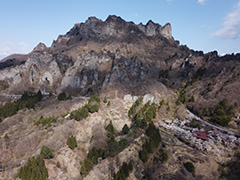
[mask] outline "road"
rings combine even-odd
[[[0,94],[1,97],[16,98],[21,98],[22,95],[21,95],[7,94],[4,93]]]
[[[239,137],[239,134],[233,132],[229,130],[225,129],[221,127],[216,126],[203,120],[192,113],[188,110],[187,109],[188,117],[191,119],[195,118],[195,119],[203,124],[204,124],[213,128],[218,129],[218,130],[229,134],[234,135]]]

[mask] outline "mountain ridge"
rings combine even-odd
[[[174,40],[171,34],[171,24],[162,26],[150,20],[146,25],[127,22],[117,16],[110,16],[104,21],[91,16],[85,23],[76,24],[64,35],[60,35],[49,48],[41,42],[27,56],[27,60],[20,64],[13,64],[0,70],[0,150],[0,179],[24,179],[40,177],[42,172],[39,168],[43,168],[45,177],[58,180],[76,179],[129,179],[133,180],[140,179],[213,179],[220,178],[239,179],[239,161],[240,93],[240,54],[219,57],[216,51],[210,52],[205,54],[201,51],[194,51]],[[41,155],[42,159],[39,167],[36,162]]]
[[[0,80],[5,81],[9,86],[8,90],[3,88],[3,92],[8,92],[13,93],[17,90],[20,93],[26,90],[36,90],[40,89],[44,92],[58,93],[64,91],[71,93],[87,94],[93,92],[99,92],[109,87],[119,86],[127,92],[140,94],[148,91],[147,84],[163,83],[169,88],[177,89],[182,88],[182,84],[188,84],[195,81],[195,77],[199,69],[206,69],[206,73],[197,79],[202,84],[201,88],[208,87],[217,89],[212,91],[207,90],[202,90],[198,93],[192,94],[192,89],[187,92],[188,96],[195,96],[198,100],[192,108],[199,111],[207,99],[213,107],[223,98],[220,85],[221,81],[220,77],[222,65],[223,64],[230,68],[231,64],[236,64],[235,73],[230,75],[235,77],[234,82],[227,80],[228,86],[239,86],[236,80],[239,54],[220,57],[216,51],[204,54],[202,51],[195,51],[188,48],[187,46],[179,45],[179,41],[175,41],[171,34],[171,25],[168,23],[162,26],[150,20],[145,25],[125,21],[119,16],[111,15],[104,21],[94,17],[90,17],[83,23],[75,24],[65,35],[61,35],[52,43],[51,47],[47,47],[43,43],[39,43],[29,55],[27,60],[22,65],[2,69]],[[231,94],[226,96],[229,101],[233,103],[240,103],[237,99],[232,96],[239,96],[234,91],[234,95]],[[214,78],[219,80],[218,86],[212,84],[210,76],[215,76]],[[206,94],[216,92],[217,100]],[[223,80],[229,78],[225,72]],[[200,89],[195,83],[192,88]],[[136,89],[146,89],[138,93]],[[212,73],[214,66],[215,68],[214,73]],[[185,102],[191,106],[191,103]]]

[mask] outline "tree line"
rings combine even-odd
[[[9,102],[4,105],[0,107],[0,119],[3,119],[14,115],[20,110],[26,108],[30,109],[35,107],[36,104],[41,101],[42,97],[42,94],[40,90],[36,93],[28,92],[24,92],[21,97],[21,98],[16,101],[12,102]]]

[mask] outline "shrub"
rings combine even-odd
[[[48,176],[48,172],[43,159],[42,156],[38,156],[35,160],[34,156],[32,159],[28,159],[27,163],[23,166],[20,169],[19,173],[19,177],[20,179],[29,180],[47,180]]]
[[[82,175],[86,175],[92,168],[94,164],[93,165],[92,161],[88,158],[84,160],[84,163],[81,168],[80,172]]]
[[[63,92],[59,94],[57,98],[58,98],[58,100],[62,101],[67,100],[67,97],[65,92]]]
[[[179,90],[179,96],[177,100],[176,104],[179,105],[182,103],[184,104],[186,102],[187,98],[186,90]]]
[[[149,142],[148,140],[145,144],[146,149],[148,153],[153,153],[155,148],[155,146],[153,141],[150,137]]]
[[[93,162],[91,163],[96,164],[99,157],[102,157],[103,153],[103,149],[99,148],[98,150],[96,147],[93,147],[89,152],[87,158],[88,158]]]
[[[114,137],[109,140],[107,148],[105,152],[104,153],[104,157],[108,157],[109,156],[113,157],[117,154],[116,153],[119,149],[119,145],[117,141],[116,141]]]
[[[6,133],[4,136],[4,139],[7,143],[9,141],[9,137]]]
[[[167,151],[166,153],[163,149],[159,149],[159,156],[161,163],[163,163],[167,161],[168,160],[168,156]]]
[[[151,122],[146,130],[146,132],[147,136],[153,140],[155,148],[156,147],[158,147],[161,141],[161,136],[159,132],[159,129],[155,127],[156,126],[152,123],[154,122]]]
[[[188,162],[184,163],[184,166],[189,172],[194,174],[195,170],[195,168],[192,162]]]
[[[111,139],[112,138],[114,137],[115,133],[114,128],[111,120],[110,122],[106,127],[107,133],[107,137]]]
[[[8,87],[9,89],[9,83],[7,81],[1,80],[0,81],[0,88],[3,90],[7,89]]]
[[[222,126],[227,126],[232,119],[233,118],[229,115],[224,115],[220,116],[215,116],[210,119],[210,121],[212,121],[214,123],[218,124]]]
[[[65,92],[63,92],[59,94],[57,98],[58,98],[59,101],[63,101],[72,99],[70,94],[68,97]]]
[[[106,103],[107,103],[107,97],[105,95],[103,102]]]
[[[86,105],[78,109],[71,112],[70,117],[71,118],[76,120],[79,121],[87,117],[88,117],[88,109]]]
[[[89,104],[93,102],[101,103],[100,102],[100,98],[96,96],[91,96],[88,102]]]
[[[123,138],[119,140],[121,141],[118,142],[119,145],[119,149],[123,149],[127,147],[128,145],[128,140]]]
[[[163,106],[165,103],[164,99],[162,99],[159,104],[161,106]]]
[[[97,163],[98,158],[103,156],[103,152],[104,150],[100,148],[98,149],[94,147],[89,151],[87,158],[86,160],[85,158],[83,165],[82,165],[80,173],[83,175],[85,175],[91,170],[95,163],[96,165]]]
[[[57,117],[52,117],[44,118],[42,115],[34,124],[34,125],[39,126],[41,124],[47,128],[49,128],[50,127],[52,123],[56,123],[57,121]]]
[[[68,137],[67,142],[68,147],[73,150],[76,146],[77,148],[77,144],[76,137],[72,135]]]
[[[149,107],[151,108],[148,108],[144,116],[144,119],[148,122],[149,122],[154,118],[156,117],[156,112],[157,108],[155,103],[154,103]]]
[[[129,175],[129,171],[130,173],[133,169],[131,160],[128,164],[125,162],[123,162],[123,163],[119,170],[114,176],[114,180],[125,180]]]
[[[61,162],[57,161],[56,165],[59,169],[61,167],[60,163]]]
[[[128,134],[129,130],[129,126],[128,128],[127,124],[125,124],[122,129],[122,133],[124,134]]]
[[[144,163],[147,162],[148,158],[148,153],[145,147],[143,147],[143,148],[139,153],[139,157]]]
[[[42,146],[41,149],[40,155],[45,159],[50,159],[54,157],[54,150],[50,148],[47,146]]]
[[[197,119],[193,119],[190,124],[190,127],[195,128],[201,129],[200,128],[200,124],[195,120]]]
[[[208,111],[206,109],[203,114],[211,117],[210,120],[211,121],[214,123],[218,124],[222,126],[227,126],[232,119],[234,114],[234,109],[237,107],[233,105],[229,105],[228,101],[225,99],[221,101],[220,101],[216,108],[209,108]]]
[[[153,121],[151,120],[156,117],[157,105],[154,103],[153,102],[150,106],[150,101],[149,101],[138,111],[133,119],[135,122],[137,127],[139,127],[143,129],[143,128],[147,127],[147,122]]]
[[[135,111],[136,107],[140,105],[141,103],[142,105],[143,99],[142,97],[139,97],[133,104],[131,108],[129,109],[128,114],[129,118],[132,114],[133,116],[133,114]]]
[[[95,103],[92,103],[88,105],[88,111],[91,113],[98,112],[99,108],[99,104]]]

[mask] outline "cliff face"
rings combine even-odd
[[[203,52],[190,50],[187,46],[180,46],[178,41],[174,40],[171,34],[171,26],[168,22],[164,27],[155,23],[150,20],[146,25],[140,24],[137,25],[132,22],[127,22],[116,16],[110,16],[104,21],[91,16],[85,23],[75,24],[73,28],[64,35],[60,35],[49,49],[42,42],[29,54],[27,60],[21,64],[4,68],[1,71],[0,80],[10,86],[7,88],[1,88],[3,92],[18,93],[28,90],[40,90],[44,92],[57,92],[66,91],[74,94],[78,93],[83,94],[96,93],[112,87],[120,91],[124,89],[130,93],[148,93],[152,85],[158,83],[163,83],[167,86],[174,89],[181,88],[183,84],[191,84],[191,87],[188,86],[187,93],[189,97],[194,95],[196,100],[195,105],[196,108],[201,107],[207,100],[212,106],[225,97],[234,103],[236,100],[239,104],[239,98],[233,98],[239,95],[234,89],[239,89],[238,77],[239,55],[230,55],[223,57],[219,57],[215,51],[204,55]],[[196,77],[199,69],[203,69],[204,73],[200,77]],[[211,92],[205,88],[211,86]],[[225,94],[231,89],[231,94]],[[234,71],[228,70],[230,67]],[[191,83],[196,81],[197,79],[198,83]]]
[[[140,24],[136,25],[131,22],[126,22],[118,16],[109,16],[105,22],[94,17],[90,17],[85,23],[77,24],[65,35],[60,35],[57,40],[53,42],[52,46],[48,48],[41,42],[30,54],[25,64],[2,70],[1,76],[1,80],[6,81],[10,84],[9,92],[29,90],[30,89],[40,89],[47,92],[52,91],[72,90],[76,89],[80,92],[88,93],[88,86],[94,87],[98,89],[121,82],[128,83],[137,79],[143,81],[148,80],[153,77],[156,78],[155,69],[150,69],[156,65],[151,62],[152,55],[156,59],[161,56],[169,56],[169,48],[176,48],[176,44],[171,35],[171,27],[169,23],[163,27],[150,21],[145,25]],[[155,55],[155,49],[162,47],[164,50]],[[149,50],[153,51],[144,56],[145,52]],[[159,61],[156,66],[160,66],[163,62]],[[155,38],[159,40],[158,43]]]

